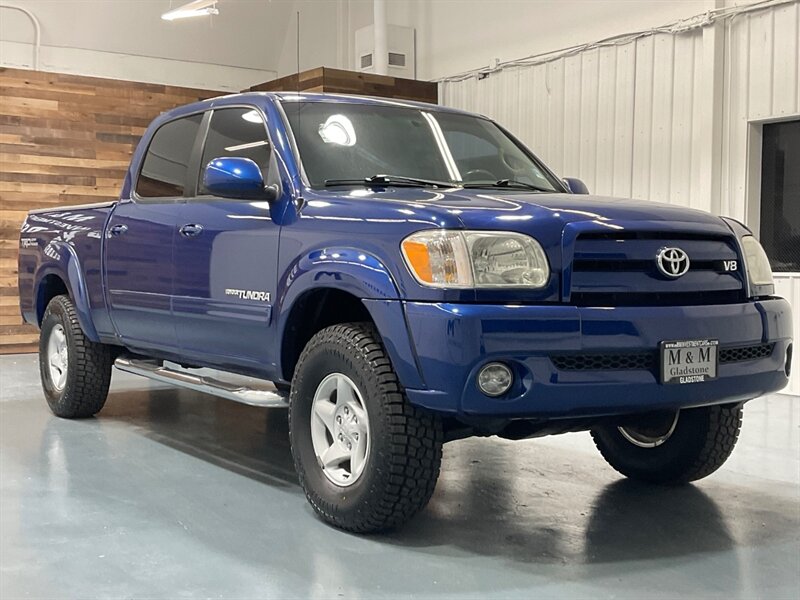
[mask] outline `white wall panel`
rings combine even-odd
[[[483,79],[474,78],[440,84],[443,104],[481,112],[497,120],[516,134],[558,173],[582,178],[593,192],[669,202],[686,206],[707,207],[697,195],[695,181],[700,175],[694,163],[694,135],[698,111],[698,83],[701,79],[702,31],[679,35],[661,35],[644,38],[626,45],[592,50],[539,65],[504,70]]]
[[[418,27],[419,77],[425,79],[437,79],[488,66],[495,59],[506,61],[551,51],[628,32],[644,30],[701,14],[718,7],[721,0],[562,0],[545,2],[534,0],[407,0],[388,2],[389,21],[398,25],[410,25]],[[350,0],[351,5],[366,4],[371,17],[371,0]],[[756,0],[735,0],[751,2]]]
[[[774,9],[738,16],[726,24],[723,114],[722,185],[722,212],[755,225],[753,208],[758,202],[758,185],[748,185],[751,178],[757,178],[759,174],[751,168],[759,161],[748,154],[748,137],[751,123],[795,117],[800,119],[800,60],[798,56],[800,33],[800,3],[793,3]]]

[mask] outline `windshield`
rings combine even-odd
[[[396,182],[392,177],[451,183],[455,185],[512,187],[509,183],[544,191],[561,191],[550,177],[493,122],[479,117],[447,112],[429,111],[411,107],[323,102],[292,102],[283,103],[311,187],[323,187],[327,185],[357,184],[381,174],[389,175],[385,181]],[[407,180],[405,185],[415,185]]]

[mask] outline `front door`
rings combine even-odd
[[[111,317],[118,335],[130,348],[144,350],[176,350],[177,338],[172,319],[171,303],[174,281],[173,247],[188,174],[188,167],[195,139],[201,123],[202,115],[194,115],[166,123],[155,134],[146,154],[130,200],[120,202],[114,209],[106,231],[105,254],[105,272]]]
[[[223,108],[213,110],[202,155],[197,194],[189,199],[181,210],[175,244],[176,269],[173,308],[181,353],[187,360],[210,366],[261,373],[272,371],[277,360],[271,325],[271,311],[277,277],[279,227],[271,220],[269,203],[219,198],[211,195],[202,186],[202,168],[215,158],[233,156],[251,158],[261,167],[265,180],[270,180],[270,147],[262,113],[252,108]]]

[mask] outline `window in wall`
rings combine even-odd
[[[270,147],[265,125],[259,112],[253,109],[245,108],[216,109],[212,115],[203,153],[201,165],[204,169],[212,159],[223,157],[239,157],[252,159],[261,169],[265,180],[267,180],[270,157]],[[209,194],[202,184],[201,177],[200,194]]]
[[[763,125],[760,238],[772,265],[773,270],[777,272],[800,272],[800,120],[784,122]]]
[[[183,195],[187,174],[188,165],[195,140],[202,118],[202,113],[168,122],[158,129],[149,146],[137,181],[136,192],[140,197],[178,197]]]

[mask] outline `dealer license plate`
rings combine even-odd
[[[684,340],[680,341],[661,341],[660,348],[661,382],[667,384],[677,384],[700,383],[715,379],[717,375],[718,365],[718,340]]]

